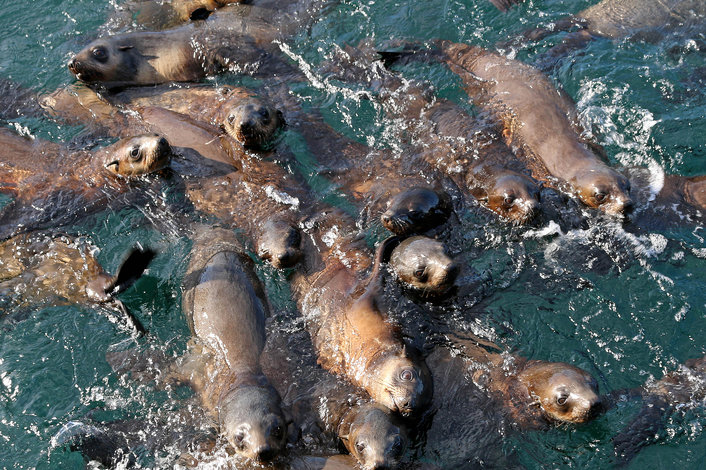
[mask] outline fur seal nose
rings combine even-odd
[[[290,251],[285,252],[280,254],[277,258],[277,267],[281,268],[285,268],[292,267],[297,262],[299,258],[298,254]]]
[[[79,62],[74,59],[73,59],[68,63],[68,66],[69,70],[74,74],[78,74],[77,69],[79,65]]]
[[[166,138],[162,137],[159,138],[157,145],[157,149],[160,154],[167,154],[171,152],[171,148]]]
[[[255,457],[258,462],[267,462],[273,459],[275,455],[275,452],[270,445],[262,446],[255,450]]]
[[[455,281],[458,276],[460,272],[460,267],[457,263],[453,262],[450,266],[449,265],[446,271],[446,278],[445,280],[447,284],[451,284]]]

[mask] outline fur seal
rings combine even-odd
[[[362,388],[376,401],[394,411],[406,415],[419,412],[428,404],[432,394],[432,385],[429,372],[423,361],[405,344],[397,327],[387,322],[377,303],[380,286],[380,264],[389,248],[389,243],[383,243],[378,249],[374,268],[363,291],[356,274],[371,261],[364,253],[355,253],[354,245],[341,236],[336,237],[326,225],[316,230],[323,236],[322,245],[327,248],[323,253],[324,268],[306,274],[296,273],[292,281],[298,304],[307,321],[310,334],[321,366],[335,374],[346,378],[353,384]],[[343,216],[335,215],[329,219],[330,227],[335,227]],[[337,252],[346,253],[345,264],[336,256]]]
[[[627,395],[639,395],[643,400],[643,407],[636,417],[616,436],[612,439],[616,458],[621,465],[627,465],[639,451],[643,447],[653,443],[664,425],[664,417],[671,411],[679,409],[688,409],[697,406],[702,406],[706,397],[706,356],[688,360],[676,370],[665,374],[661,379],[649,382],[635,390],[628,390]],[[617,395],[623,395],[627,392],[619,391]]]
[[[190,21],[204,20],[217,9],[235,3],[249,3],[249,0],[170,0],[166,1],[142,0],[131,0],[120,6],[124,15],[128,13],[129,17],[126,21],[132,20],[140,26],[152,31],[174,27]],[[120,18],[113,18],[114,21]]]
[[[197,392],[205,409],[214,416],[226,438],[239,454],[259,462],[270,461],[284,450],[287,439],[287,421],[280,405],[280,396],[262,373],[259,361],[265,342],[264,322],[268,307],[261,284],[253,272],[252,262],[244,252],[231,231],[212,228],[198,233],[184,282],[183,308],[196,342],[191,356],[182,362],[179,376],[189,381]]]
[[[197,81],[206,76],[226,71],[264,75],[281,74],[298,76],[299,72],[281,59],[277,42],[290,36],[311,20],[313,14],[326,4],[326,0],[297,1],[294,9],[283,8],[278,10],[251,5],[237,4],[221,9],[202,22],[190,23],[176,28],[158,32],[135,32],[103,37],[95,40],[74,56],[68,63],[68,68],[80,81],[108,88],[113,88],[132,85],[149,85],[177,81]]]
[[[114,144],[94,152],[84,151],[71,151],[67,148],[51,142],[26,139],[6,129],[0,129],[0,142],[5,150],[0,161],[0,191],[11,195],[16,199],[3,209],[0,218],[3,238],[25,231],[49,225],[58,226],[71,222],[78,212],[85,213],[105,208],[106,204],[130,188],[129,182],[130,178],[160,170],[168,164],[172,155],[172,148],[162,136],[152,134],[123,139]]]
[[[512,423],[521,428],[540,428],[552,423],[584,423],[596,417],[603,409],[603,399],[598,393],[598,385],[595,379],[585,371],[567,363],[528,359],[513,355],[492,353],[473,341],[462,340],[453,342],[454,347],[459,347],[465,356],[473,360],[475,371],[472,375],[473,381],[505,409]]]
[[[499,141],[495,127],[469,114],[454,103],[433,96],[430,85],[407,81],[392,73],[380,64],[380,56],[370,44],[363,43],[357,48],[347,47],[339,52],[335,61],[328,65],[325,71],[340,79],[359,82],[369,85],[387,112],[401,130],[400,138],[411,143],[405,150],[405,166],[419,170],[420,162],[425,162],[422,168],[430,167],[452,179],[461,191],[474,197],[483,205],[513,223],[526,223],[534,217],[539,206],[537,182],[526,174],[526,169],[503,143]],[[484,165],[485,172],[475,171],[477,165]],[[389,57],[383,53],[383,59]]]
[[[589,207],[598,208],[609,214],[620,215],[631,208],[632,202],[629,195],[630,183],[625,177],[608,166],[580,140],[575,107],[566,94],[559,92],[543,73],[532,67],[475,46],[452,43],[448,41],[435,41],[438,51],[433,53],[461,78],[471,100],[496,117],[503,125],[503,133],[508,145],[522,150],[536,177],[551,183],[551,177],[557,178],[565,184],[570,191]]]
[[[446,254],[443,244],[436,240],[421,236],[415,236],[406,239],[393,249],[390,259],[390,264],[399,280],[424,297],[438,296],[444,294],[452,287],[460,269],[459,265]]]
[[[381,214],[381,219],[383,226],[395,234],[401,236],[422,232],[440,225],[448,219],[453,209],[450,197],[447,193],[424,187],[416,187],[400,192],[389,201],[387,210]]]
[[[115,296],[129,287],[141,276],[147,266],[155,255],[153,251],[136,248],[126,256],[114,276],[107,274],[95,258],[91,255],[90,248],[85,242],[65,236],[52,236],[34,233],[25,233],[0,243],[0,264],[3,268],[0,278],[0,298],[21,307],[46,303],[67,302],[71,303],[104,305],[110,310],[105,312],[117,320],[121,326],[136,334],[144,334],[146,330],[139,320],[131,314]]]
[[[301,434],[300,441],[315,446],[323,451],[329,447],[335,450],[341,442],[362,468],[369,470],[380,468],[396,468],[408,443],[407,427],[399,417],[392,414],[388,408],[372,401],[365,393],[316,366],[316,358],[308,334],[303,331],[282,333],[275,327],[270,334],[263,355],[262,367],[276,388],[280,390],[294,421]],[[330,433],[335,434],[333,439],[327,438]]]
[[[573,50],[584,47],[592,40],[599,37],[616,39],[633,36],[650,39],[660,36],[662,32],[678,29],[683,29],[702,24],[706,14],[706,6],[701,0],[603,0],[571,16],[560,19],[548,27],[531,29],[523,33],[518,40],[511,41],[508,45],[517,45],[521,40],[538,41],[550,35],[560,32],[579,29],[567,34],[559,45],[555,46],[545,53],[541,60],[544,66],[551,66],[560,57]],[[524,0],[490,0],[504,12],[512,4],[520,3]]]

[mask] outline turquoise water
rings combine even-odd
[[[471,215],[462,218],[468,235],[457,244],[462,258],[491,280],[490,294],[479,306],[469,302],[450,308],[449,314],[461,329],[480,324],[508,349],[530,358],[570,362],[597,376],[602,392],[638,386],[652,376],[657,377],[689,358],[705,355],[706,312],[704,227],[675,227],[638,236],[626,233],[618,224],[593,219],[588,229],[550,236],[535,235],[528,229],[510,229],[490,219]],[[132,341],[88,306],[47,306],[12,313],[3,321],[0,359],[0,468],[82,468],[78,454],[49,452],[51,436],[69,419],[79,419],[95,408],[114,418],[165,416],[180,406],[179,393],[164,393],[118,378],[104,359],[106,351],[127,348]],[[563,61],[551,76],[577,101],[582,121],[617,165],[661,168],[669,174],[695,175],[706,173],[706,100],[702,90],[706,76],[706,55],[690,49],[688,35],[673,35],[656,44],[626,40],[598,40]],[[491,47],[528,27],[544,24],[594,3],[587,1],[534,0],[503,15],[486,1],[350,1],[340,2],[291,43],[292,56],[313,67],[326,59],[333,44],[352,43],[371,37],[381,43],[391,38],[420,39],[443,38]],[[184,350],[189,333],[180,311],[180,284],[191,242],[174,231],[158,231],[137,208],[88,219],[75,228],[99,248],[98,259],[110,272],[116,269],[124,252],[137,240],[160,251],[148,274],[121,298],[155,336],[148,341],[177,354]],[[65,65],[72,54],[89,41],[115,8],[114,1],[41,1],[4,3],[0,31],[0,74],[43,93],[72,82]],[[503,447],[528,468],[608,468],[612,465],[610,439],[639,411],[639,404],[623,404],[588,425],[509,435]],[[629,468],[706,468],[706,414],[700,409],[670,417],[658,443],[641,451]],[[385,127],[390,125],[370,103],[337,90],[299,84],[294,91],[323,112],[335,129],[375,146],[389,146]],[[282,275],[260,265],[259,272],[266,281],[280,328],[299,329]],[[44,138],[65,141],[81,130],[34,118],[21,118],[12,124]],[[457,81],[441,68],[431,67],[408,71],[433,82],[439,95],[459,101],[465,99]],[[519,48],[517,58],[530,61],[561,39],[561,35]],[[303,163],[314,159],[292,134],[285,137]],[[590,257],[609,261],[609,270],[590,268]],[[468,311],[484,310],[477,324]],[[318,180],[319,189],[325,193],[325,182]],[[157,466],[161,463],[148,460],[143,464]]]

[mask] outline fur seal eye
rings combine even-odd
[[[106,63],[108,59],[108,55],[107,51],[105,47],[99,46],[99,47],[92,48],[91,53],[94,59],[102,63]]]
[[[361,455],[364,453],[366,445],[362,442],[357,442],[355,446],[356,449],[359,454]]]
[[[272,430],[271,435],[272,437],[276,439],[280,439],[281,438],[283,434],[283,430],[282,426],[278,425]]]
[[[414,372],[408,369],[404,369],[400,374],[400,379],[404,381],[412,381],[414,378]]]
[[[232,114],[227,117],[227,122],[232,125],[234,123],[235,119],[235,115]]]
[[[245,435],[244,431],[238,431],[233,437],[234,442],[238,447],[242,449],[244,447],[244,443]]]
[[[559,406],[564,406],[566,403],[568,398],[568,394],[564,393],[563,393],[557,397],[556,401]]]
[[[269,124],[270,120],[270,114],[267,108],[264,107],[260,108],[259,113],[261,117],[264,124]]]
[[[138,146],[134,146],[130,151],[130,159],[133,161],[139,161],[141,158],[141,154],[140,147]]]
[[[425,271],[424,267],[418,267],[414,272],[413,274],[416,279],[422,282],[424,282],[426,278]]]
[[[510,206],[515,200],[515,197],[511,195],[506,195],[503,201],[506,206]]]
[[[600,203],[604,202],[607,196],[607,194],[606,193],[601,191],[597,191],[594,196],[595,200],[599,203]]]

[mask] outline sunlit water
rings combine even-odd
[[[706,296],[704,292],[706,252],[704,227],[670,227],[659,233],[629,234],[618,223],[593,217],[587,230],[510,229],[480,211],[463,215],[453,250],[468,266],[464,279],[476,286],[455,302],[427,307],[431,319],[403,318],[403,323],[417,333],[425,323],[483,334],[524,357],[569,362],[593,373],[603,392],[636,386],[706,352]],[[105,352],[130,348],[132,340],[88,306],[46,306],[4,314],[0,350],[0,468],[82,468],[80,455],[50,451],[50,440],[62,424],[96,409],[99,420],[145,418],[152,423],[164,422],[187,402],[188,390],[158,391],[117,377],[105,360]],[[656,44],[625,40],[597,40],[562,62],[551,76],[577,101],[583,125],[606,150],[614,165],[649,167],[671,174],[693,175],[706,173],[706,100],[702,91],[706,75],[706,56],[690,47],[688,35],[675,34]],[[593,3],[588,1],[534,0],[503,15],[485,1],[430,0],[422,2],[382,1],[343,1],[289,43],[287,53],[303,67],[314,67],[329,57],[333,44],[356,43],[369,36],[381,43],[392,38],[421,40],[442,38],[490,47],[529,27],[544,24]],[[189,332],[180,310],[180,285],[191,242],[164,223],[152,225],[152,212],[129,209],[88,219],[72,230],[87,236],[99,250],[97,257],[109,271],[116,268],[124,252],[137,240],[160,251],[148,274],[123,296],[124,303],[141,318],[153,335],[138,342],[179,355],[185,348]],[[87,43],[115,9],[115,2],[103,0],[39,1],[4,4],[0,32],[0,74],[43,93],[72,81],[65,65],[70,55]],[[622,405],[587,425],[493,437],[526,468],[607,468],[613,463],[611,439],[640,409],[639,403]],[[382,112],[349,90],[313,82],[292,87],[307,104],[322,111],[334,128],[373,146],[391,146]],[[699,410],[670,417],[658,443],[641,451],[630,468],[706,468],[705,413]],[[302,330],[283,275],[260,265],[274,307],[272,329],[296,332]],[[81,130],[34,118],[21,118],[11,125],[35,135],[56,140],[69,140]],[[408,73],[431,81],[440,95],[463,103],[463,90],[443,68],[412,68]],[[315,157],[289,132],[284,139],[297,153],[301,172],[313,172]],[[516,58],[529,61],[561,39],[560,35],[516,50]],[[171,467],[168,449],[159,456],[144,457],[143,465]],[[436,460],[414,447],[415,455],[445,466],[443,443]],[[313,179],[314,185],[326,195],[326,180]],[[383,238],[382,230],[372,227],[370,239]],[[480,413],[468,412],[468,420],[481,419]],[[447,389],[448,396],[460,400],[454,389]],[[235,76],[216,79],[237,83]]]

